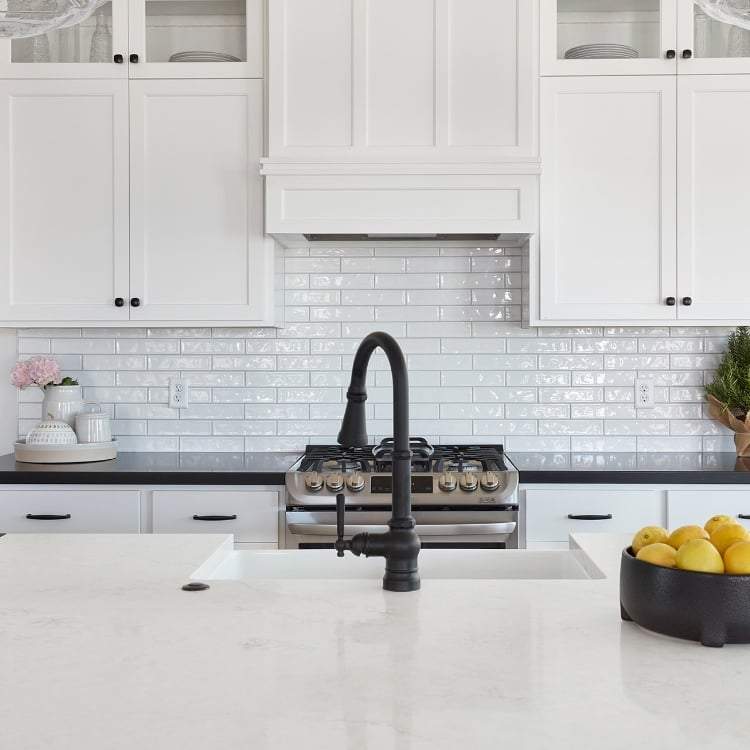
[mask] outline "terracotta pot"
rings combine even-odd
[[[739,456],[750,456],[750,433],[736,433],[734,438],[738,457]]]

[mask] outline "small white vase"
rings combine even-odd
[[[81,386],[77,385],[58,386],[50,385],[44,389],[44,396],[42,414],[43,419],[50,418],[68,423],[71,427],[75,428],[75,416],[83,411],[84,405]]]

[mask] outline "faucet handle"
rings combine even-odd
[[[336,495],[336,515],[337,539],[335,543],[335,547],[338,557],[344,557],[344,553],[348,546],[344,540],[345,520],[345,496],[342,492]]]

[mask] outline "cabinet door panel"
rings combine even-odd
[[[668,495],[668,522],[670,530],[685,525],[702,525],[712,516],[722,514],[730,515],[750,531],[750,489],[713,489],[694,490],[669,490]]]
[[[634,533],[640,528],[647,525],[665,525],[664,493],[659,490],[639,490],[585,489],[570,487],[561,487],[554,489],[527,489],[525,494],[526,502],[526,537],[529,542],[565,542],[570,533]],[[568,515],[581,516],[604,516],[600,519],[570,519]]]
[[[127,308],[114,306],[115,297],[128,297],[128,170],[127,81],[20,80],[0,82],[0,318],[3,322],[60,321],[104,321],[127,320]]]
[[[140,493],[135,490],[106,490],[102,489],[80,490],[31,490],[25,488],[0,491],[0,532],[15,533],[140,533]]]
[[[750,275],[750,255],[747,248],[747,224],[748,202],[747,177],[750,172],[750,150],[747,143],[750,130],[750,75],[726,76],[682,76],[678,83],[679,117],[678,140],[679,216],[679,296],[692,298],[691,306],[679,305],[679,318],[687,320],[719,320],[739,323],[750,319],[750,295],[747,288]]]
[[[272,287],[271,259],[262,232],[262,203],[259,159],[262,152],[262,81],[220,80],[206,81],[159,80],[131,82],[131,232],[131,293],[141,304],[130,309],[132,320],[171,321],[247,321],[269,319],[268,304]]]
[[[666,305],[666,297],[675,296],[675,201],[676,179],[675,154],[675,77],[599,77],[542,79],[542,158],[544,166],[541,182],[540,312],[542,321],[674,320],[676,307]]]
[[[191,491],[160,491],[153,492],[153,533],[233,533],[237,542],[277,544],[279,523],[279,493],[255,491],[246,492],[209,490]]]

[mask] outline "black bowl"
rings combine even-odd
[[[750,643],[750,575],[723,575],[686,571],[654,565],[636,559],[631,546],[622,552],[620,575],[620,599],[622,620],[633,621],[647,629],[674,637],[701,642],[705,646],[720,647],[727,643]]]

